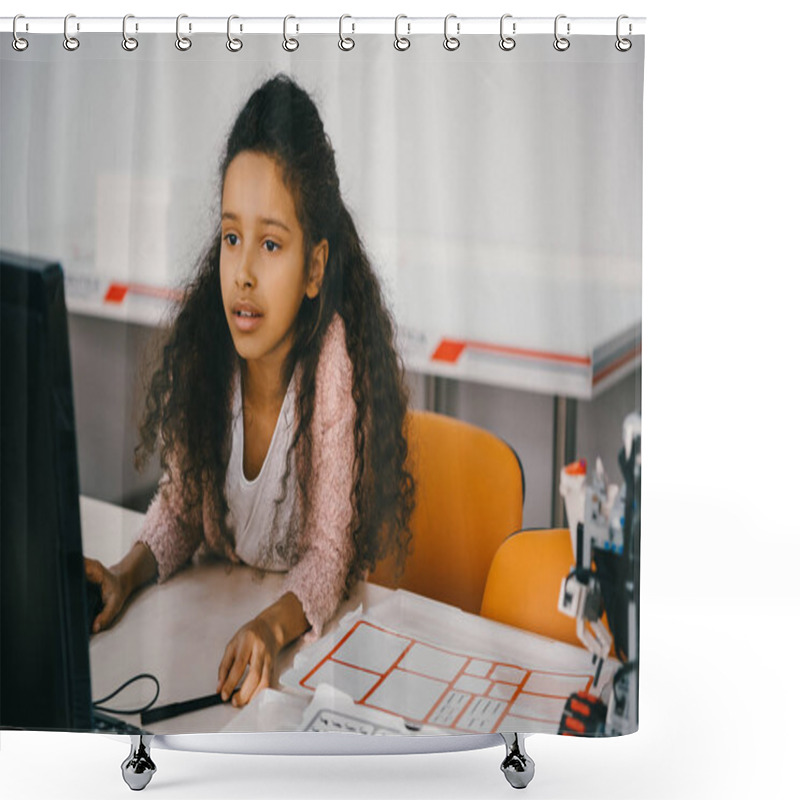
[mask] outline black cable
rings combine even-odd
[[[627,674],[633,672],[638,666],[638,661],[635,660],[624,663],[615,674],[613,680],[613,692],[615,701],[619,704],[621,701],[620,695],[618,693],[618,682],[622,680]]]
[[[123,685],[107,696],[96,701],[93,701],[92,706],[95,710],[118,714],[132,714],[143,713],[152,707],[157,700],[160,692],[160,685],[156,677],[149,673],[142,673],[125,682]],[[100,704],[109,700],[118,694],[133,682],[145,678],[149,678],[154,681],[156,688],[156,692],[154,697],[147,705],[140,708],[128,710],[123,710],[105,707]]]

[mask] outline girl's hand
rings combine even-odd
[[[99,585],[104,607],[93,622],[92,632],[96,633],[108,627],[119,614],[127,599],[128,593],[120,575],[106,568],[103,564],[96,560],[84,557],[85,572],[87,580]]]
[[[243,707],[259,691],[272,685],[275,666],[280,647],[272,627],[268,622],[258,616],[240,628],[228,644],[219,667],[218,676],[217,693],[221,693],[222,701],[227,701],[249,665],[249,672],[242,686],[231,702],[234,707]]]

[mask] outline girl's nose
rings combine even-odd
[[[236,280],[236,284],[238,288],[251,287],[252,289],[253,284],[252,280],[248,273],[242,272],[240,271],[237,275]]]
[[[253,273],[248,256],[244,256],[239,263],[235,278],[236,284],[238,288],[243,288],[246,286],[253,287],[255,282]]]

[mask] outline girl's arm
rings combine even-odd
[[[319,361],[317,372],[317,394],[311,427],[312,441],[311,466],[314,478],[306,532],[307,550],[288,573],[284,585],[284,591],[293,593],[300,601],[312,630],[305,636],[305,644],[318,639],[326,622],[333,616],[342,600],[346,581],[355,553],[350,528],[352,513],[351,498],[355,456],[354,431],[357,409],[352,394],[353,369],[346,347],[344,325],[337,315],[331,324]]]
[[[278,600],[258,615],[257,619],[261,619],[271,627],[279,650],[292,642],[308,630],[310,624],[305,615],[302,605],[296,595],[291,592],[287,592]]]
[[[92,621],[92,631],[96,633],[108,627],[117,617],[125,605],[130,595],[134,593],[138,587],[151,580],[156,576],[157,567],[155,559],[146,546],[140,542],[135,542],[128,554],[118,563],[108,568],[95,559],[84,558],[85,575],[88,581],[98,586],[103,604],[102,609]]]
[[[145,543],[136,540],[127,555],[118,563],[110,567],[109,571],[115,574],[119,577],[124,595],[127,598],[141,586],[156,578],[158,569],[156,559]]]
[[[185,530],[175,522],[180,509],[179,502],[172,498],[180,498],[180,487],[177,483],[166,488],[168,477],[165,473],[160,480],[158,490],[146,513],[139,536],[125,557],[116,564],[108,568],[94,559],[84,558],[85,578],[99,587],[104,606],[93,622],[92,631],[97,632],[106,628],[118,617],[130,596],[140,587],[156,578],[162,582],[191,557],[202,539],[203,534],[201,513],[193,514],[190,529]]]

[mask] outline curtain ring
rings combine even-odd
[[[283,34],[284,40],[282,44],[284,50],[291,52],[297,50],[299,46],[299,41],[295,38],[287,37],[287,24],[289,19],[295,19],[297,18],[291,15],[287,15],[284,19]],[[299,31],[299,26],[296,27]]]
[[[228,19],[227,28],[227,38],[226,47],[231,52],[237,52],[242,49],[243,43],[241,39],[232,37],[231,30],[231,22],[235,19],[239,19],[239,17],[235,15],[231,15]]]
[[[17,32],[17,19],[25,18],[24,15],[19,14],[14,17],[12,28],[13,35],[12,46],[16,51],[21,52],[27,49],[29,42],[25,39],[19,36]]]
[[[622,19],[628,19],[628,15],[621,15],[617,18],[616,25],[616,36],[617,40],[615,44],[616,49],[621,52],[626,52],[631,49],[632,43],[630,39],[621,37],[620,32],[620,23]],[[629,23],[629,35],[631,32],[632,28]]]
[[[181,51],[187,51],[192,45],[192,41],[190,38],[182,36],[180,32],[180,21],[184,18],[188,18],[188,14],[179,14],[176,20],[176,38],[175,47]],[[189,28],[191,32],[191,24]]]
[[[340,17],[339,24],[339,40],[338,45],[341,50],[345,51],[349,51],[353,49],[355,45],[355,42],[353,38],[343,36],[343,21],[346,19],[353,19],[349,14],[345,14]],[[352,22],[352,32],[355,32],[355,24]]]
[[[135,16],[131,14],[124,15],[122,26],[122,32],[123,38],[121,46],[128,52],[134,51],[138,46],[138,40],[134,37],[128,36],[126,28],[127,24],[127,20]],[[137,29],[138,31],[138,24]]]
[[[566,51],[570,45],[570,41],[565,37],[559,35],[558,28],[559,19],[565,19],[568,17],[564,14],[560,14],[555,17],[554,30],[555,39],[553,47],[560,52]],[[568,21],[567,26],[567,36],[570,32],[570,24]]]
[[[457,36],[453,37],[449,36],[448,31],[448,23],[451,18],[456,18],[456,14],[449,14],[445,17],[444,24],[444,36],[443,47],[449,51],[456,51],[460,45],[460,41]],[[460,23],[457,23],[457,30],[456,28],[457,35],[460,31]]]
[[[504,23],[507,18],[511,18],[512,14],[505,14],[501,17],[500,24],[500,41],[499,45],[502,50],[507,51],[514,49],[516,42],[512,36],[505,35],[504,30]],[[514,22],[512,25],[512,32],[516,32],[516,27]]]
[[[68,22],[70,18],[75,18],[76,14],[67,14],[64,21],[64,38],[63,47],[69,51],[74,51],[79,47],[80,43],[77,38],[69,36],[68,31]],[[79,30],[79,26],[78,24],[77,30]]]
[[[394,47],[399,51],[404,51],[408,49],[411,43],[409,38],[399,36],[399,19],[407,19],[406,15],[402,14],[395,17],[395,36]],[[408,32],[410,35],[410,23],[407,23]]]

